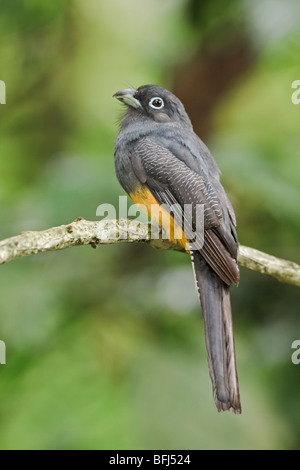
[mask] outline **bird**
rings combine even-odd
[[[236,217],[231,203],[220,181],[220,172],[216,163],[207,147],[194,131],[191,121],[181,101],[172,92],[157,85],[143,85],[136,89],[128,88],[119,90],[113,96],[126,106],[120,121],[120,129],[115,141],[114,159],[116,174],[119,182],[134,204],[138,204],[160,227],[171,241],[180,245],[190,255],[203,316],[207,357],[214,398],[218,411],[230,410],[237,414],[241,413],[240,395],[236,364],[230,294],[231,284],[239,285],[240,275],[237,261],[238,241],[236,230]],[[203,207],[202,225],[196,224],[196,205]],[[200,243],[191,242],[191,237],[199,235]],[[190,215],[188,223],[185,206],[190,208]],[[179,215],[176,208],[182,210]]]

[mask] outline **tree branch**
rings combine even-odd
[[[122,242],[145,243],[159,249],[165,249],[183,251],[183,248],[162,237],[158,230],[153,230],[153,226],[134,220],[125,219],[115,220],[89,221],[79,218],[70,224],[51,228],[43,231],[29,231],[23,232],[19,235],[0,241],[0,265],[20,257],[46,251],[59,250],[78,245],[90,245],[95,248],[100,244],[110,244]],[[281,282],[300,286],[300,266],[293,262],[277,258],[249,247],[240,246],[238,260],[240,265],[255,271],[272,276]],[[157,236],[154,240],[152,235]]]

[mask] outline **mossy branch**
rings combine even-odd
[[[156,248],[183,251],[181,247],[163,238],[158,232],[154,235],[158,238],[153,239],[153,227],[149,225],[136,220],[122,219],[116,220],[89,221],[79,218],[69,224],[50,228],[43,231],[29,231],[23,232],[19,235],[0,241],[0,264],[6,263],[19,257],[26,256],[46,251],[59,250],[78,245],[90,245],[95,248],[100,244],[112,244],[122,242],[145,243]],[[240,246],[238,260],[240,265],[252,270],[271,276],[284,283],[300,286],[300,266],[293,262],[275,257],[250,247]]]

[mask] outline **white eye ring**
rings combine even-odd
[[[160,97],[153,97],[149,102],[149,106],[153,108],[154,109],[162,109],[164,106],[164,102],[162,98]],[[157,103],[154,102],[157,100]]]

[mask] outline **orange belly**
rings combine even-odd
[[[140,186],[136,191],[129,194],[130,197],[134,204],[135,204],[150,218],[152,223],[164,229],[167,238],[176,244],[177,243],[184,247],[188,252],[188,241],[182,229],[175,221],[172,215],[169,214],[157,201],[149,189],[144,186]]]

